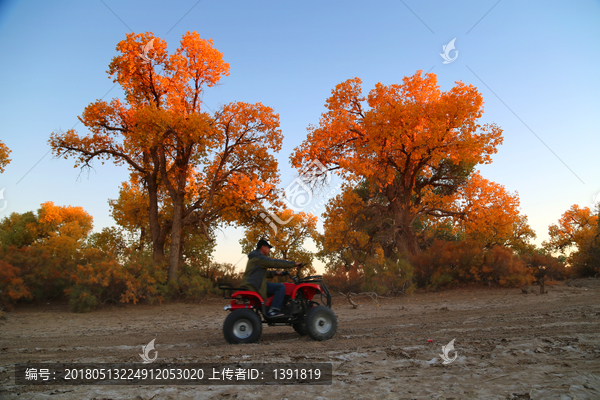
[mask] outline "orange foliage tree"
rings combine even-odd
[[[93,228],[93,217],[81,207],[69,206],[55,206],[53,202],[44,202],[38,212],[38,217],[41,231],[45,237],[46,242],[59,237],[64,237],[69,238],[76,242],[80,242],[86,238]]]
[[[557,224],[550,225],[548,231],[550,239],[543,243],[547,249],[564,253],[570,250],[578,250],[594,235],[597,226],[598,216],[593,214],[588,207],[581,207],[574,205],[562,215]]]
[[[5,171],[5,167],[10,163],[11,159],[9,159],[9,155],[11,151],[1,140],[0,143],[0,173],[2,173]]]
[[[130,174],[130,181],[122,182],[118,199],[109,199],[109,203],[111,215],[119,227],[121,227],[131,238],[135,238],[137,242],[136,250],[141,251],[145,251],[147,247],[152,248],[152,239],[150,226],[149,207],[149,197],[140,178],[135,174]],[[157,194],[158,206],[156,218],[161,228],[157,242],[164,244],[168,243],[168,234],[170,231],[172,213],[169,200],[163,186],[159,185]]]
[[[357,262],[361,265],[365,263],[367,255],[375,253],[374,246],[381,242],[388,256],[394,251],[389,249],[389,245],[395,245],[390,241],[385,241],[390,225],[389,219],[378,214],[373,202],[369,208],[369,199],[365,199],[369,189],[361,187],[353,190],[348,187],[344,187],[341,193],[328,202],[324,214],[324,234],[316,233],[315,238],[318,249],[317,256],[325,262],[328,269],[335,270],[339,265],[350,266]]]
[[[536,237],[535,233],[529,226],[525,215],[520,214],[519,207],[520,203],[518,193],[510,193],[501,185],[490,181],[482,177],[478,172],[472,174],[467,182],[459,191],[460,207],[464,215],[457,220],[467,239],[473,240],[481,243],[488,248],[499,245],[520,249],[526,248],[529,241]]]
[[[317,256],[327,264],[327,278],[344,286],[360,287],[364,291],[374,291],[380,294],[386,293],[393,294],[406,293],[411,286],[412,268],[406,259],[406,254],[399,251],[398,246],[390,232],[393,227],[393,217],[381,209],[382,196],[372,196],[367,184],[364,182],[356,188],[344,187],[341,193],[329,202],[326,206],[324,225],[325,234],[316,234],[315,238],[319,250]],[[347,284],[342,283],[347,279]]]
[[[138,175],[148,196],[149,223],[155,263],[161,263],[164,256],[164,229],[170,229],[169,264],[169,280],[177,280],[184,226],[198,225],[208,238],[210,224],[240,222],[259,209],[262,199],[274,200],[278,181],[277,163],[271,152],[280,150],[282,137],[278,117],[272,109],[261,104],[233,102],[210,114],[202,109],[202,95],[205,88],[216,85],[222,76],[229,74],[229,65],[223,61],[222,54],[213,47],[211,40],[202,40],[196,32],[187,32],[175,52],[169,56],[165,41],[150,34],[130,34],[117,45],[118,54],[111,62],[108,73],[125,90],[125,102],[115,99],[110,102],[99,100],[87,106],[80,119],[91,133],[81,137],[73,130],[51,134],[50,142],[56,156],[75,157],[75,166],[86,167],[93,159],[112,160],[117,164],[127,164],[130,170]],[[159,216],[159,186],[163,186],[171,201],[172,217],[169,226],[161,224]],[[153,39],[153,46],[145,59],[140,56],[141,48]]]
[[[502,130],[494,124],[479,125],[477,121],[483,113],[483,99],[474,86],[459,82],[447,92],[440,91],[435,74],[423,74],[419,70],[414,76],[403,78],[403,83],[386,86],[379,82],[366,98],[362,94],[360,78],[350,79],[336,86],[326,104],[327,110],[321,117],[319,125],[309,127],[308,138],[294,151],[291,160],[294,167],[301,169],[317,159],[331,171],[336,171],[348,184],[369,183],[366,187],[379,201],[370,203],[390,214],[390,236],[395,248],[413,254],[419,251],[413,226],[421,216],[440,218],[457,214],[453,201],[458,188],[465,182],[476,164],[491,162],[491,156],[502,141]]]
[[[119,192],[119,197],[108,201],[111,210],[111,214],[116,223],[132,236],[139,240],[137,248],[142,252],[146,247],[146,241],[150,232],[149,224],[148,205],[148,197],[142,183],[132,174],[130,181],[122,182]],[[161,221],[162,233],[166,238],[168,232],[167,225],[161,216],[159,211],[159,220]],[[164,243],[164,237],[160,240]]]
[[[549,232],[550,239],[543,244],[548,251],[557,252],[563,255],[568,254],[567,260],[568,264],[576,269],[579,275],[586,276],[593,276],[600,273],[600,228],[598,215],[593,214],[589,207],[581,207],[574,205],[562,215],[557,224],[549,225]]]

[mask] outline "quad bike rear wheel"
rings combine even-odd
[[[258,315],[253,311],[249,309],[238,309],[230,313],[225,320],[223,326],[223,333],[226,340],[229,344],[252,343],[258,342],[262,333],[262,324]]]
[[[307,314],[305,322],[305,325],[308,335],[314,340],[320,341],[327,340],[333,337],[337,329],[337,319],[334,312],[329,308],[325,306],[317,306],[310,309]]]

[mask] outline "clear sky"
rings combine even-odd
[[[0,177],[0,190],[5,187],[0,218],[10,213],[37,210],[42,202],[52,201],[56,204],[81,206],[94,217],[94,230],[113,225],[107,200],[118,196],[119,183],[128,178],[127,168],[97,163],[94,170],[80,175],[72,160],[52,159],[47,141],[52,131],[74,127],[82,135],[87,129],[76,120],[86,105],[100,98],[122,97],[122,91],[105,74],[118,42],[129,32],[150,31],[166,40],[172,52],[186,31],[196,31],[204,38],[210,38],[232,68],[230,76],[223,78],[220,86],[206,90],[205,104],[213,110],[230,101],[260,102],[273,108],[280,116],[285,145],[279,154],[282,188],[293,182],[295,175],[289,164],[289,154],[306,136],[306,126],[317,123],[333,86],[349,78],[360,77],[366,93],[378,82],[394,84],[419,70],[435,72],[444,92],[459,80],[478,87],[486,103],[482,122],[495,122],[504,129],[504,141],[491,165],[480,167],[484,177],[504,185],[510,191],[518,191],[522,209],[538,236],[536,244],[546,239],[548,226],[573,204],[591,205],[593,196],[600,192],[600,171],[597,164],[600,141],[600,2],[588,0],[568,1],[518,1],[514,0],[452,1],[244,1],[236,0],[126,1],[107,0],[73,1],[0,1],[0,139],[12,149],[12,162]],[[218,233],[215,260],[236,263],[243,257],[239,243],[243,230],[228,228]],[[442,48],[454,38],[456,52],[448,53],[455,61],[443,65]]]

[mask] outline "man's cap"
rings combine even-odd
[[[274,247],[270,245],[266,239],[262,238],[258,241],[256,249],[260,249],[263,246],[268,246],[270,248]]]

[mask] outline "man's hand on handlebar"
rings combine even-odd
[[[290,276],[292,275],[288,272],[290,271],[275,271],[274,274],[276,276]],[[304,266],[304,264],[300,262],[296,262],[296,269],[298,273]]]

